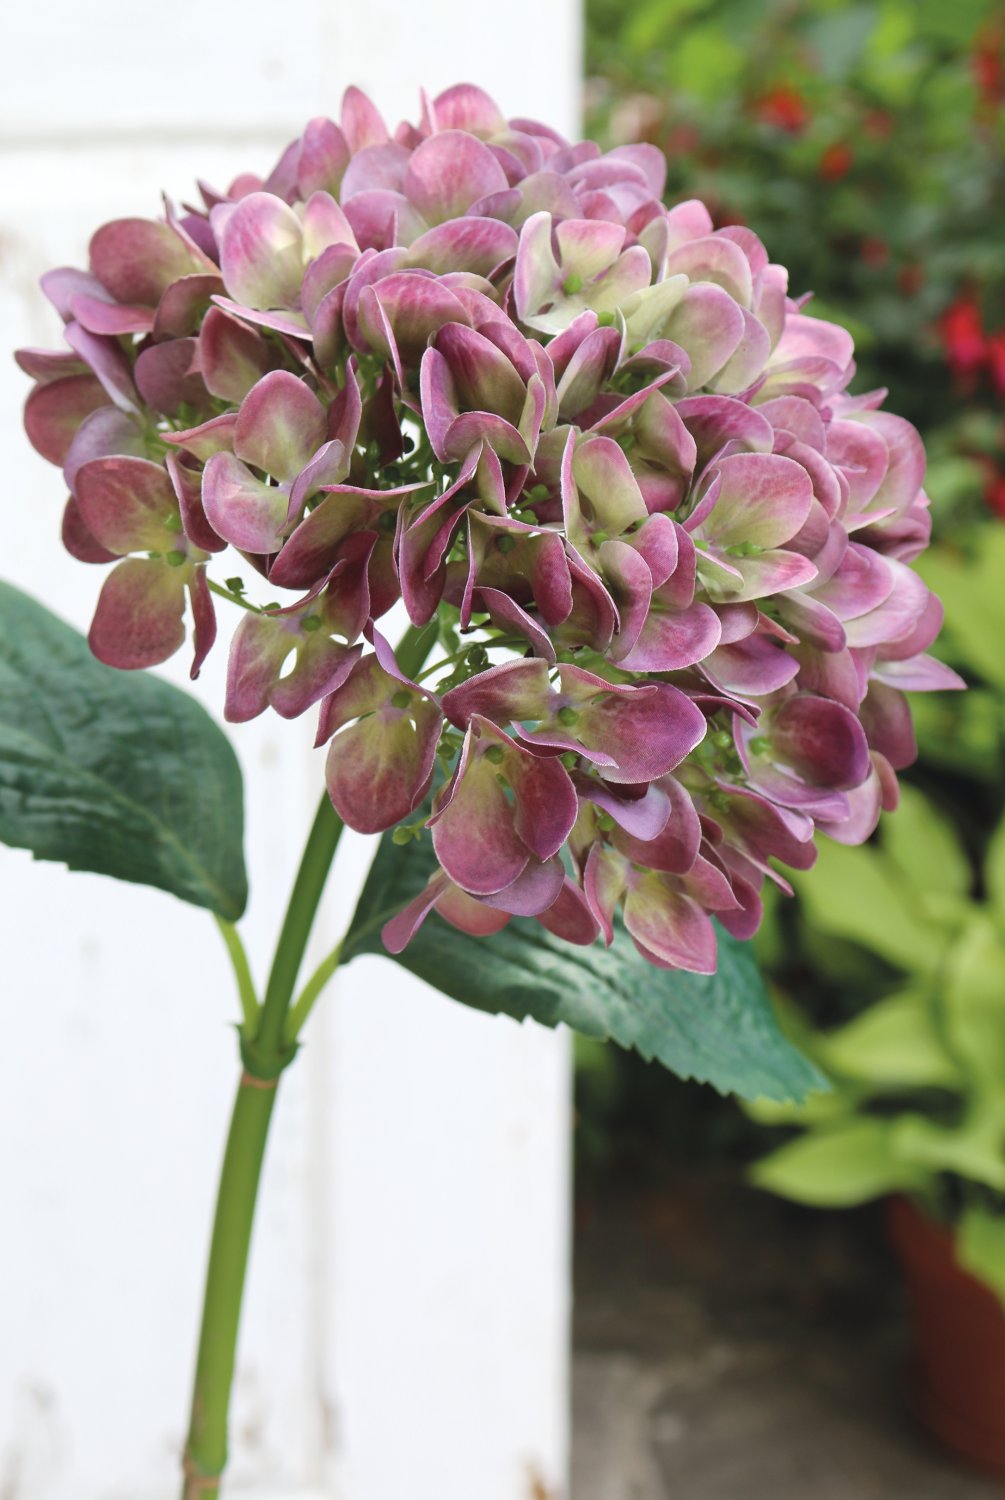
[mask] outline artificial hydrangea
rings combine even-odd
[[[89,637],[96,656],[118,668],[159,664],[192,636],[195,674],[216,639],[214,595],[243,606],[230,645],[225,717],[243,722],[270,708],[290,719],[317,709],[331,801],[353,829],[430,839],[439,865],[425,892],[387,925],[384,942],[399,951],[431,910],[470,933],[490,934],[520,914],[576,944],[611,939],[617,909],[639,950],[656,965],[713,972],[717,953],[711,916],[741,939],[758,928],[763,880],[812,865],[816,830],[849,844],[869,837],[915,750],[905,691],[959,686],[956,676],[924,653],[940,628],[941,607],[910,566],[930,536],[921,442],[909,423],[882,410],[883,392],[852,396],[853,340],[843,328],[808,315],[749,228],[716,228],[701,202],[662,206],[666,161],[655,146],[572,145],[543,124],[506,118],[479,88],[462,84],[423,104],[420,122],[390,131],[369,99],[350,88],[339,121],[313,119],[264,181],[246,174],[221,193],[202,185],[203,205],[104,225],[91,240],[89,270],[54,269],[41,284],[65,321],[66,351],[21,350],[18,361],[35,382],[24,414],[29,438],[69,484],[62,539],[79,560],[109,565]],[[409,679],[377,624],[400,600],[416,627],[439,617],[442,664]]]

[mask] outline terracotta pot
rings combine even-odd
[[[913,1323],[912,1391],[918,1415],[933,1435],[977,1469],[1005,1480],[1005,1312],[1000,1301],[990,1290],[957,1264],[952,1230],[928,1218],[909,1199],[898,1197],[889,1202],[889,1233],[905,1274]]]

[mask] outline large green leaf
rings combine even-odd
[[[243,793],[240,769],[228,740],[194,698],[147,673],[117,671],[94,660],[84,637],[11,585],[0,583],[0,842],[31,850],[35,857],[163,889],[233,921],[242,914],[248,893],[243,854]]]
[[[667,1066],[680,1077],[711,1083],[721,1091],[776,1099],[803,1098],[810,1090],[828,1087],[825,1080],[779,1031],[749,945],[737,942],[719,930],[719,972],[709,977],[656,969],[639,955],[624,930],[619,930],[612,948],[574,946],[555,938],[535,921],[516,919],[495,936],[472,938],[454,929],[433,913],[396,962],[451,997],[477,1009],[554,1026],[562,1022],[589,1036],[611,1039]],[[399,847],[385,834],[362,893],[343,950],[343,963],[363,953],[384,953],[379,934],[385,922],[423,888],[434,866],[428,839]]]

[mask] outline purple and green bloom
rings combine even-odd
[[[270,708],[291,719],[316,708],[331,802],[349,827],[430,840],[440,867],[424,892],[386,926],[386,946],[398,952],[431,912],[475,935],[529,916],[572,943],[611,942],[617,909],[641,954],[658,966],[715,971],[714,916],[738,938],[757,930],[763,881],[812,864],[817,831],[851,844],[869,838],[915,748],[905,692],[960,687],[958,677],[926,653],[941,625],[941,608],[910,566],[929,541],[923,448],[911,425],[882,410],[883,392],[849,395],[855,352],[846,330],[809,314],[749,228],[717,228],[700,202],[664,206],[665,159],[649,144],[603,152],[527,120],[508,121],[481,89],[462,84],[423,104],[420,121],[391,130],[359,90],[348,90],[339,122],[316,118],[264,179],[244,174],[224,192],[202,187],[203,207],[105,224],[92,238],[88,270],[52,270],[42,284],[65,324],[65,351],[22,350],[17,359],[35,383],[24,412],[29,439],[66,477],[65,545],[82,562],[114,565],[101,590],[89,640],[96,657],[119,669],[155,666],[183,646],[189,617],[195,675],[215,641],[214,594],[241,607],[229,654],[225,717],[242,722]],[[411,678],[376,625],[397,606],[418,627],[437,620],[442,659]]]

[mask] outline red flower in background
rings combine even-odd
[[[809,122],[810,114],[806,103],[799,91],[784,85],[777,85],[752,103],[752,114],[762,122],[790,134],[799,134]]]
[[[985,345],[985,353],[988,371],[991,382],[998,395],[1005,398],[1005,329],[1001,329],[987,338]]]
[[[967,292],[956,299],[944,312],[938,322],[938,331],[953,378],[964,388],[972,388],[978,373],[985,363],[987,351],[980,308],[973,293]]]
[[[991,25],[982,29],[971,57],[972,72],[983,102],[992,112],[1005,101],[1005,26]]]
[[[890,248],[887,242],[879,237],[868,237],[861,243],[860,256],[863,263],[874,268],[882,268],[890,261]]]
[[[854,164],[854,154],[851,147],[846,142],[834,142],[823,150],[818,167],[819,175],[826,181],[835,182],[840,180],[848,174]]]
[[[1005,521],[1005,474],[990,459],[986,466],[986,478],[984,490],[984,499],[990,510]]]

